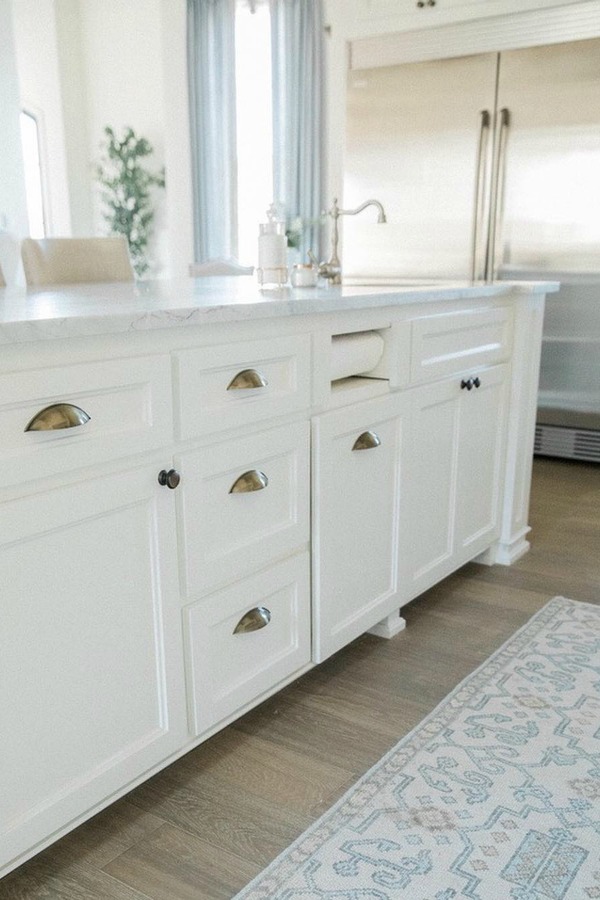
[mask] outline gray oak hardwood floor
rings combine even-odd
[[[469,564],[404,609],[409,628],[389,642],[367,634],[20,868],[0,881],[0,900],[228,900],[309,825],[468,674],[549,599],[557,594],[600,603],[600,466],[539,459],[535,461],[531,511],[532,551],[511,568]]]

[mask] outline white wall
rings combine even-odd
[[[17,273],[19,258],[18,240],[27,234],[28,228],[19,122],[19,88],[14,44],[11,0],[0,0],[0,131],[1,139],[0,162],[0,265],[8,284],[14,283]]]
[[[193,215],[190,134],[188,105],[186,23],[186,0],[161,0],[161,22],[163,61],[163,75],[165,110],[164,125],[164,146],[167,188],[166,193],[166,227],[168,242],[169,275],[176,277],[187,277],[189,264],[194,261]]]
[[[100,158],[104,127],[109,124],[119,134],[128,125],[151,142],[155,151],[146,164],[155,172],[167,164],[167,190],[155,189],[154,235],[150,248],[153,275],[183,274],[192,258],[190,169],[186,61],[186,0],[0,0],[0,13],[11,25],[11,9],[14,17],[16,55],[8,52],[11,29],[0,20],[4,98],[12,84],[11,106],[13,119],[21,103],[38,116],[45,150],[44,165],[48,190],[46,200],[49,235],[86,235],[106,233],[94,170]],[[15,165],[5,166],[6,153],[3,148],[1,167],[10,177],[0,191],[17,182],[22,196],[22,173],[14,179]],[[16,152],[19,158],[18,116],[13,129]],[[0,212],[9,205],[0,192]],[[20,86],[16,79],[14,56],[17,60]],[[19,237],[28,232],[21,222]],[[12,133],[7,125],[2,133]]]
[[[50,235],[62,236],[71,234],[71,224],[61,88],[58,61],[58,49],[54,7],[54,0],[13,0],[15,46],[22,107],[36,116],[42,140],[43,157],[41,161],[46,177],[45,211],[47,228]]]
[[[94,234],[91,176],[92,164],[89,143],[87,112],[87,87],[85,67],[85,49],[82,32],[80,0],[54,0],[58,55],[58,66],[61,89],[66,164],[68,173],[71,232],[72,236],[85,237]]]
[[[90,160],[99,160],[104,127],[109,125],[119,134],[129,125],[137,134],[148,139],[154,148],[154,153],[146,163],[151,170],[158,170],[165,164],[165,112],[162,57],[161,0],[80,0],[84,66],[87,89],[87,123]],[[154,274],[162,275],[167,265],[165,191],[155,190],[154,234],[149,253],[153,263]],[[94,211],[95,230],[100,233],[107,231],[97,202]]]

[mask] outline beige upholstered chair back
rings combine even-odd
[[[202,263],[194,263],[189,266],[189,274],[193,277],[198,277],[232,275],[251,275],[255,269],[251,266],[242,266],[237,260],[231,259],[215,259]]]
[[[94,238],[50,238],[38,240],[27,238],[22,241],[21,252],[27,286],[45,286],[63,284],[105,282],[130,282],[135,279],[129,256],[127,241],[124,236]]]
[[[2,288],[6,286],[6,284],[1,266],[0,267],[0,288]]]

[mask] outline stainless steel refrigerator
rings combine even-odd
[[[375,227],[366,215],[344,219],[344,274],[365,277],[490,280],[499,278],[561,280],[561,292],[549,296],[545,322],[536,449],[540,453],[600,461],[600,39],[431,61],[349,71],[344,206],[351,208],[371,196],[383,202],[389,224]]]

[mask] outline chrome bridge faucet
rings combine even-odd
[[[370,206],[375,206],[378,210],[377,224],[381,224],[386,222],[386,217],[384,209],[381,203],[375,199],[369,199],[354,209],[345,210],[338,207],[337,198],[334,198],[333,205],[327,214],[333,219],[332,234],[332,248],[331,257],[328,262],[322,262],[319,266],[319,275],[327,280],[332,284],[341,284],[341,263],[338,254],[339,235],[338,222],[339,217],[345,215],[355,215],[361,212],[366,208]]]

